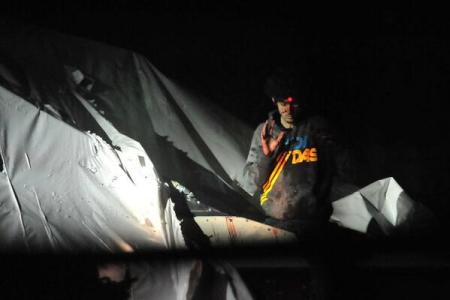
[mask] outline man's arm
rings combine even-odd
[[[263,183],[268,174],[271,161],[269,157],[265,156],[262,150],[261,135],[261,131],[264,125],[265,124],[260,124],[254,132],[252,139],[250,148],[246,162],[243,171],[244,186],[243,187],[249,194],[253,196],[257,190]]]
[[[253,135],[249,152],[243,172],[244,185],[243,187],[252,197],[260,186],[261,187],[266,180],[270,172],[271,166],[274,159],[276,150],[284,135],[284,133],[279,134],[276,138],[272,138],[272,128],[275,124],[268,122],[260,124],[256,129]]]
[[[341,184],[352,185],[354,180],[352,175],[354,166],[354,161],[351,155],[351,152],[348,145],[344,142],[342,137],[339,131],[329,125],[328,121],[320,117],[313,118],[313,130],[321,148],[325,150],[328,162],[332,166],[334,180],[334,184]]]

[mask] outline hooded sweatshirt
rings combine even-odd
[[[249,153],[244,170],[245,190],[257,199],[268,217],[278,220],[297,220],[317,222],[327,218],[330,212],[331,205],[328,199],[335,167],[333,156],[333,142],[324,119],[319,117],[302,118],[292,129],[285,129],[280,122],[280,115],[276,110],[269,114],[269,120],[276,120],[272,135],[275,139],[281,131],[285,131],[285,135],[278,147],[271,156],[263,155],[261,141],[261,131],[265,122],[260,124],[254,132]]]

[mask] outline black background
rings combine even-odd
[[[197,4],[175,5],[170,0],[157,5],[121,1],[86,3],[77,1],[70,3],[46,4],[18,9],[4,8],[3,14],[29,23],[136,51],[144,55],[159,69],[171,79],[208,97],[253,127],[264,119],[266,111],[273,107],[262,91],[263,81],[273,68],[280,65],[292,65],[309,74],[314,93],[309,100],[319,111],[349,130],[353,130],[360,134],[361,129],[387,133],[387,142],[402,136],[412,138],[424,133],[423,127],[427,127],[427,132],[438,130],[445,117],[442,107],[448,94],[450,57],[449,56],[448,22],[444,12],[438,8],[421,7],[411,3],[393,8],[346,6],[339,5],[318,7],[295,5],[289,1],[284,4],[259,4],[245,1],[203,6]]]
[[[57,31],[95,40],[135,51],[145,56],[164,74],[181,85],[207,97],[252,127],[263,121],[268,110],[273,108],[263,92],[263,81],[273,68],[280,65],[293,65],[309,74],[313,89],[310,101],[316,110],[327,117],[340,131],[345,142],[352,148],[359,162],[358,184],[362,185],[392,175],[412,198],[425,204],[437,215],[444,229],[448,228],[450,207],[448,203],[450,171],[448,154],[447,111],[450,77],[450,22],[443,7],[421,6],[413,2],[406,2],[401,5],[385,7],[322,4],[316,6],[284,2],[280,4],[243,1],[209,5],[192,4],[176,5],[170,0],[157,5],[119,1],[90,3],[77,1],[76,3],[50,3],[19,7],[4,6],[2,15]]]

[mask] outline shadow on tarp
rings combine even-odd
[[[249,203],[250,197],[236,184],[230,179],[203,139],[209,137],[201,137],[159,78],[156,74],[153,79],[158,84],[170,108],[186,128],[189,136],[198,148],[216,174],[206,169],[190,159],[186,153],[178,149],[169,141],[167,137],[158,135],[153,127],[151,117],[145,108],[148,101],[141,90],[134,90],[127,86],[133,104],[123,98],[121,87],[113,87],[98,78],[92,78],[93,86],[87,98],[97,100],[95,109],[102,112],[107,118],[120,132],[137,141],[142,145],[154,164],[157,171],[164,181],[174,180],[181,183],[194,193],[198,200],[226,214],[243,216],[257,220],[261,220],[262,216],[259,206]],[[34,56],[20,48],[14,48],[19,46],[13,43],[11,47],[6,47],[7,51],[19,50],[13,56],[0,48],[0,62],[1,70],[0,83],[38,108],[47,112],[56,118],[82,131],[90,131],[96,134],[111,145],[111,140],[95,119],[71,92],[72,88],[67,76],[66,65],[62,65],[61,61],[77,65],[77,60],[67,53],[58,48],[57,38],[54,45],[43,38],[39,40],[38,35],[35,31],[36,36],[30,35],[29,39],[44,49],[41,60],[36,60]],[[132,73],[133,83],[139,82],[136,74]],[[24,35],[20,28],[16,30]],[[110,97],[118,103],[112,103]],[[126,59],[130,59],[131,55],[127,55]],[[111,95],[112,91],[119,94]],[[14,37],[8,37],[15,41]],[[118,55],[119,59],[125,59]],[[54,61],[58,63],[48,63]]]
[[[239,216],[262,222],[265,216],[259,206],[251,203],[251,198],[247,195],[238,187],[233,188],[229,186],[215,174],[201,166],[189,158],[186,153],[178,149],[166,138],[155,134],[157,144],[169,158],[175,157],[176,159],[160,159],[152,160],[158,173],[166,182],[173,181],[179,182],[186,186],[194,195],[199,201],[216,209],[228,215]],[[150,157],[152,157],[152,152],[150,151]]]
[[[150,157],[163,181],[176,181],[181,183],[192,191],[198,200],[226,214],[240,216],[257,220],[263,220],[263,215],[259,206],[249,203],[250,198],[238,185],[230,186],[233,182],[226,183],[215,174],[201,166],[189,158],[186,153],[178,149],[165,137],[159,135],[153,130],[148,115],[142,114],[135,117],[148,125],[147,136],[136,137],[130,136],[140,142]],[[18,64],[6,54],[0,53],[0,65],[4,67],[2,71],[6,71],[12,75],[7,78],[0,75],[0,83],[35,106],[81,131],[89,131],[95,133],[112,146],[111,140],[98,123],[72,93],[62,78],[67,77],[60,68],[55,66],[46,66],[50,69],[45,76],[37,76],[41,70],[35,70],[30,62],[28,67],[31,71],[32,80],[28,80],[23,67]],[[204,150],[210,151],[195,131],[196,144]],[[118,129],[125,134],[129,131],[126,124],[118,119],[117,125]],[[96,81],[95,88],[97,93],[102,94],[98,90],[102,82]],[[100,101],[98,110],[104,109],[108,115],[108,109],[102,106]],[[175,104],[179,116],[184,116]],[[189,125],[189,121],[184,117],[185,124]],[[110,88],[104,87],[105,91]],[[190,135],[194,134],[192,129]]]

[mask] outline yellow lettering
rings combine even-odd
[[[317,150],[316,148],[307,148],[303,150],[303,152],[300,150],[293,150],[292,153],[292,164],[296,164],[304,162],[314,162],[318,161]]]
[[[292,164],[295,164],[303,162],[304,158],[304,156],[301,151],[302,150],[293,150],[292,154],[293,154]]]
[[[303,154],[304,160],[307,162],[311,161],[310,160],[310,150],[311,149],[307,148],[305,150],[304,148]]]
[[[311,148],[309,152],[309,161],[312,162],[318,161],[317,153],[317,149],[315,148]]]

